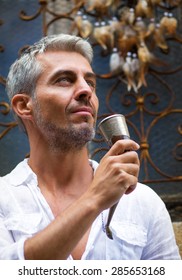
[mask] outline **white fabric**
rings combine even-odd
[[[156,259],[180,259],[178,248],[175,241],[174,234],[170,218],[163,202],[155,192],[147,186],[138,183],[137,188],[130,195],[125,195],[121,198],[111,222],[111,227],[113,234],[113,240],[109,239],[103,230],[107,219],[108,209],[100,214],[94,222],[91,229],[85,252],[82,257],[83,260],[87,259],[100,260],[119,259],[123,260]],[[54,218],[50,208],[37,185],[37,178],[28,165],[27,160],[23,160],[10,174],[0,178],[0,259],[4,260],[7,259],[24,259],[24,241],[46,227]],[[94,161],[90,161],[95,171],[99,164]],[[68,259],[73,259],[70,255]]]

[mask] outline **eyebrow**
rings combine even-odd
[[[96,80],[96,74],[92,72],[86,72],[85,76],[88,77],[92,78]]]

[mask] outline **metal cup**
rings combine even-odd
[[[103,119],[98,125],[98,127],[105,140],[108,144],[111,147],[117,140],[121,139],[125,139],[130,138],[130,136],[126,122],[124,115],[120,114],[114,114]]]
[[[105,118],[98,124],[98,127],[105,140],[110,147],[117,141],[121,139],[126,139],[130,138],[130,136],[126,122],[125,118],[123,115],[119,114],[115,114]],[[110,239],[113,239],[112,233],[109,227],[111,220],[117,206],[117,203],[110,208],[108,217],[107,222],[105,226],[106,234]]]

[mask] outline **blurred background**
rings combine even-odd
[[[93,45],[94,51],[93,69],[97,75],[97,92],[100,102],[98,121],[105,117],[115,113],[125,114],[131,138],[138,142],[141,147],[139,153],[141,164],[140,181],[152,187],[161,197],[166,204],[173,221],[182,221],[182,215],[182,0],[137,0],[133,1],[105,0],[66,0],[0,0],[0,176],[7,174],[29,153],[29,144],[26,136],[19,129],[13,118],[5,89],[6,77],[10,66],[18,56],[23,48],[33,43],[48,34],[66,33],[79,35],[87,40]],[[90,157],[98,161],[105,153],[108,148],[97,129],[96,138],[88,145]]]

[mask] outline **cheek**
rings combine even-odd
[[[56,96],[51,95],[47,96],[45,94],[44,98],[37,100],[37,105],[36,103],[35,109],[38,109],[41,116],[43,118],[47,121],[52,121],[56,123],[59,123],[64,120],[65,110],[65,108],[67,104],[65,101],[61,99]]]

